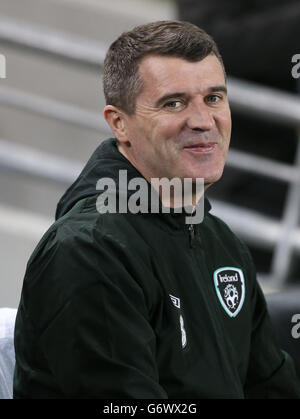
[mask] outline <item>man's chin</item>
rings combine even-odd
[[[220,180],[222,176],[223,172],[223,170],[215,173],[210,174],[204,173],[200,173],[196,175],[195,174],[187,175],[183,178],[192,178],[192,182],[195,183],[196,183],[196,179],[204,179],[204,182],[205,188],[207,184],[208,185],[207,187]]]
[[[207,183],[209,182],[204,182],[204,189],[206,190],[211,186],[212,186],[214,182],[211,182]]]

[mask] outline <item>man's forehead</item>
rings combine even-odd
[[[144,57],[139,66],[139,74],[143,81],[144,87],[147,87],[152,90],[157,89],[162,90],[165,88],[170,88],[172,84],[178,88],[182,85],[182,86],[196,83],[204,88],[211,88],[214,86],[225,85],[226,83],[224,71],[219,59],[214,55],[209,55],[200,61],[191,62],[182,58],[170,56],[149,55]]]

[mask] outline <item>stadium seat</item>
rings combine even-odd
[[[300,378],[300,329],[297,325],[300,321],[300,288],[285,291],[267,294],[266,295],[266,299],[270,315],[275,331],[279,346],[289,354],[293,358],[299,378]],[[299,314],[297,322],[292,322],[292,318],[297,314]],[[294,332],[292,335],[292,330],[294,327]]]
[[[16,314],[17,310],[10,308],[0,308],[0,399],[11,399],[13,396],[13,378],[15,361],[14,342],[14,327]]]

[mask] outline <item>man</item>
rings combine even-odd
[[[202,177],[206,188],[221,178],[230,139],[231,123],[224,71],[221,58],[214,42],[204,31],[189,23],[163,21],[140,26],[122,35],[111,45],[105,60],[103,82],[107,104],[103,112],[116,138],[104,141],[94,153],[79,177],[62,198],[57,209],[57,220],[39,243],[28,264],[15,328],[16,365],[14,381],[14,397],[123,398],[233,398],[256,397],[300,397],[299,387],[291,359],[276,347],[263,295],[256,281],[254,268],[248,250],[223,222],[209,213],[210,204],[205,200],[203,223],[186,224],[187,212],[177,207],[171,193],[168,213],[162,204],[157,211],[148,211],[156,193],[162,197],[160,187],[139,198],[141,212],[131,211],[135,193],[130,185],[165,178],[191,179],[194,185]],[[123,181],[120,173],[127,176],[128,187],[116,196],[123,211],[102,211],[113,206],[110,200]],[[196,205],[201,194],[193,187],[191,204]],[[102,201],[101,196],[106,193],[104,183],[115,185]],[[124,195],[129,209],[124,211]]]

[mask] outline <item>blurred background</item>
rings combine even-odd
[[[229,96],[233,114],[233,139],[223,179],[208,192],[215,212],[250,246],[257,268],[259,281],[266,293],[300,287],[300,228],[299,224],[300,188],[300,156],[299,149],[300,103],[292,74],[292,54],[300,53],[290,44],[290,50],[284,49],[279,41],[263,33],[261,43],[250,39],[261,20],[255,9],[244,11],[232,2],[216,2],[157,0],[10,0],[0,0],[0,53],[6,57],[6,78],[0,78],[0,307],[17,307],[27,261],[38,241],[53,221],[57,202],[65,190],[73,181],[99,143],[112,134],[101,116],[104,103],[101,82],[101,68],[107,47],[121,32],[150,21],[177,18],[198,24],[214,36],[224,57],[228,75]],[[277,58],[273,53],[264,40],[276,47]],[[296,16],[295,8],[286,17]],[[268,12],[266,6],[263,11],[266,22]],[[276,83],[283,78],[287,83]],[[278,10],[278,16],[283,16],[283,12]],[[219,36],[225,32],[229,37]],[[251,48],[256,45],[255,54]]]

